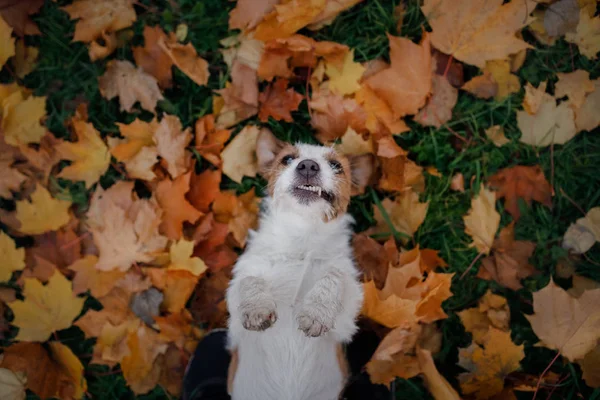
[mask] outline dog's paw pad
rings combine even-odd
[[[325,321],[325,318],[320,318],[316,317],[311,313],[307,313],[301,312],[297,318],[298,325],[298,329],[303,331],[307,336],[312,337],[318,337],[325,334],[331,329],[333,324]]]
[[[267,307],[255,307],[242,312],[242,323],[245,329],[256,331],[263,331],[269,328],[275,323],[277,319],[277,315],[274,309]]]

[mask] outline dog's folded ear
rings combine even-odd
[[[257,139],[256,151],[259,173],[264,176],[270,169],[277,155],[285,145],[285,142],[278,140],[270,130],[266,128],[262,128]]]
[[[369,184],[375,169],[375,157],[371,154],[363,154],[365,155],[352,156],[348,157],[351,171],[352,191],[352,195],[355,195],[364,193],[365,187]]]

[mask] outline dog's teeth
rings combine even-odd
[[[318,187],[318,193],[319,197],[321,197],[322,189],[321,187]]]

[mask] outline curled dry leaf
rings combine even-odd
[[[62,9],[70,15],[71,19],[77,19],[73,41],[77,41],[90,42],[96,39],[106,32],[113,32],[131,26],[136,19],[137,19],[132,0],[108,0],[100,2],[93,0],[78,0]]]
[[[423,349],[416,349],[417,357],[425,385],[435,400],[460,400],[460,397],[456,391],[437,370],[430,351]]]
[[[208,62],[202,58],[198,56],[197,52],[191,42],[185,45],[178,43],[172,35],[168,41],[163,38],[159,38],[159,45],[170,58],[174,65],[178,67],[182,72],[198,85],[202,86],[207,84],[209,77]]]
[[[453,176],[451,181],[450,188],[455,191],[462,192],[460,193],[464,192],[464,177],[462,173],[458,173]]]
[[[363,280],[373,280],[377,289],[381,290],[384,286],[388,273],[390,261],[388,254],[384,251],[385,247],[392,246],[397,253],[393,239],[388,240],[385,245],[381,245],[376,241],[364,233],[353,235],[352,244],[357,264],[363,276]]]
[[[571,224],[565,233],[563,238],[562,247],[571,251],[576,254],[582,254],[588,251],[596,242],[600,241],[600,207],[595,207],[590,209],[584,218],[580,218],[576,222]]]
[[[495,208],[495,193],[485,188],[482,183],[480,187],[479,194],[471,200],[471,208],[467,215],[463,216],[465,227],[465,231],[473,240],[469,247],[475,247],[480,253],[489,254],[493,244],[494,238],[500,222],[500,215]]]
[[[168,88],[172,86],[172,68],[173,62],[160,45],[161,41],[168,40],[167,36],[160,26],[145,26],[143,31],[144,41],[144,46],[132,47],[133,55],[136,64],[149,74],[155,77],[160,87],[164,88]]]
[[[485,130],[485,134],[489,140],[493,142],[495,146],[500,147],[506,144],[510,143],[510,140],[505,136],[504,129],[501,125],[495,125]]]

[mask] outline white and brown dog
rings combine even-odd
[[[265,207],[257,232],[253,232],[246,249],[234,268],[234,276],[226,293],[229,313],[229,346],[233,355],[229,373],[229,391],[234,400],[333,400],[339,398],[346,379],[346,363],[341,344],[349,341],[356,330],[356,319],[361,307],[363,296],[352,254],[350,243],[352,217],[346,213],[353,187],[365,185],[371,174],[372,162],[369,156],[345,157],[329,147],[300,144],[293,146],[279,141],[266,129],[258,137],[257,154],[261,174],[269,180],[269,197],[262,201]]]

